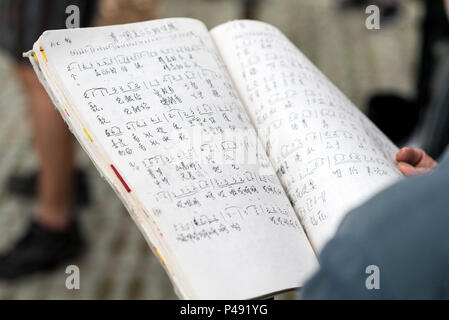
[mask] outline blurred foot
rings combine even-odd
[[[9,193],[25,197],[32,197],[36,196],[37,192],[37,187],[38,173],[35,171],[27,173],[12,175],[9,178],[6,187]],[[74,194],[75,204],[81,206],[89,206],[91,199],[90,199],[88,179],[85,171],[81,169],[77,169],[75,173],[75,177],[74,179],[75,183],[74,190]]]
[[[32,220],[27,230],[12,248],[7,253],[0,255],[0,279],[6,280],[10,280],[14,279],[35,273],[49,271],[61,265],[68,264],[73,260],[81,256],[84,247],[84,243],[77,222],[73,222],[68,228],[63,231],[57,231],[49,229],[34,220]]]
[[[403,98],[394,94],[378,94],[380,95],[375,95],[370,99],[368,107],[368,116],[376,125],[383,132],[396,144],[402,144],[413,132],[418,122],[420,113],[419,106],[412,101]]]

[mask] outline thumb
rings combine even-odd
[[[415,167],[413,166],[408,163],[404,162],[400,162],[397,164],[398,170],[406,176],[413,176],[427,173],[431,171],[433,170],[429,168]]]

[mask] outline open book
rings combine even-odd
[[[244,20],[228,22],[209,31],[201,21],[185,18],[172,18],[131,24],[102,27],[47,31],[37,41],[28,56],[39,78],[69,127],[100,172],[119,196],[155,253],[159,257],[180,297],[197,299],[245,299],[261,297],[301,286],[318,265],[316,255],[331,236],[346,213],[372,195],[401,177],[393,159],[397,149],[277,28],[261,22]]]

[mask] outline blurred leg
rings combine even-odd
[[[424,117],[422,133],[422,148],[430,155],[436,159],[442,156],[449,142],[449,60],[448,62],[439,64],[438,68],[441,73],[437,80],[436,90],[431,102],[428,107],[428,111]]]
[[[37,153],[39,173],[38,186],[38,200],[36,214],[36,220],[43,225],[52,229],[61,230],[67,227],[71,221],[72,213],[72,193],[74,162],[74,147],[71,133],[58,112],[54,107],[45,90],[39,82],[34,72],[31,67],[24,65],[17,65],[16,69],[25,90],[30,108],[32,121],[34,142]]]
[[[262,0],[243,0],[243,19],[256,19],[258,18],[261,2]]]

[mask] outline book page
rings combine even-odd
[[[214,40],[273,164],[315,249],[319,251],[335,231],[345,213],[402,176],[395,166],[394,158],[397,148],[280,32],[274,27],[262,22],[244,20],[229,22],[210,31]]]
[[[163,243],[165,248],[156,248],[170,271],[172,277],[178,277],[180,285],[179,292],[183,298],[251,298],[299,286],[316,265],[316,257],[243,107],[205,26],[197,20],[176,18],[125,25],[45,32],[39,41],[41,48],[40,62],[48,64],[48,75],[54,74],[55,87],[60,86],[71,106],[58,106],[61,111],[70,113],[66,118],[69,122],[76,118],[83,128],[72,128],[81,133],[88,149],[95,146],[104,152],[103,167],[111,167],[116,175],[114,182],[125,196],[125,203],[132,194],[141,202],[142,209]],[[137,207],[128,203],[131,211],[139,211]]]

